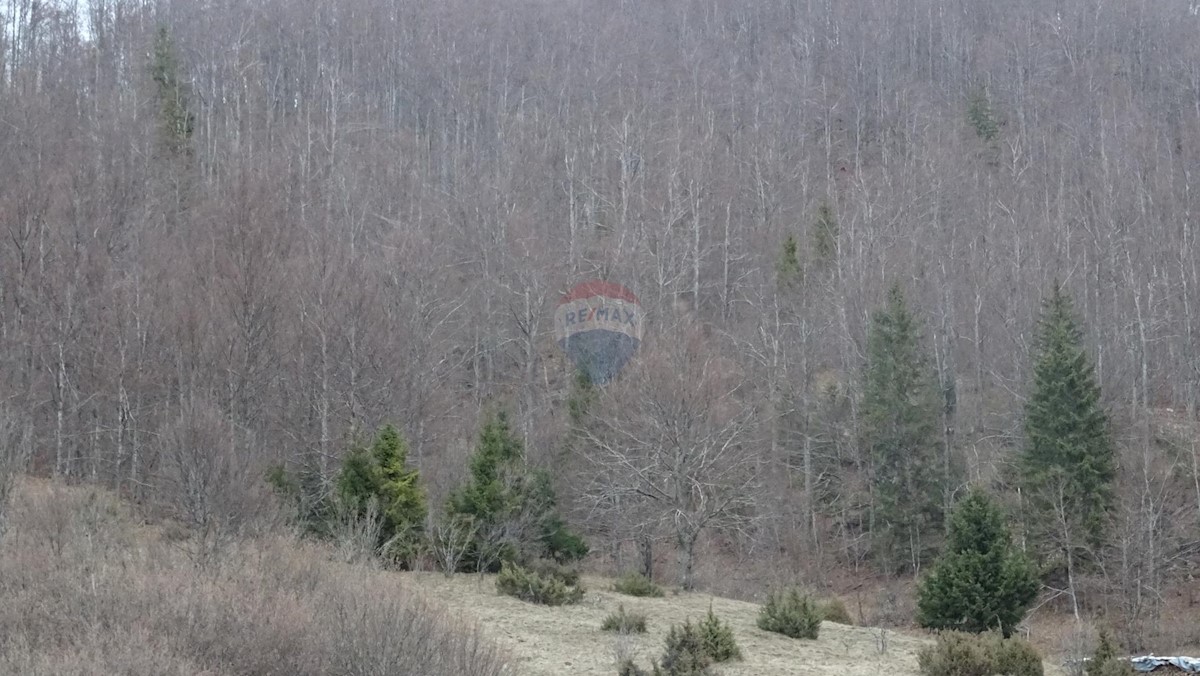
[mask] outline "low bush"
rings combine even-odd
[[[710,606],[707,616],[699,625],[702,642],[707,653],[713,662],[723,662],[735,659],[741,659],[742,653],[733,635],[731,628],[717,617]]]
[[[580,582],[580,574],[578,570],[572,567],[560,564],[554,561],[542,559],[529,564],[528,569],[532,572],[546,578],[555,578],[560,580],[565,584],[569,586],[578,586]]]
[[[686,621],[682,626],[671,626],[665,641],[665,651],[660,664],[655,667],[654,674],[666,676],[706,676],[711,673],[709,669],[712,659],[705,645],[704,638],[698,626]]]
[[[542,575],[512,563],[504,562],[496,581],[497,592],[529,602],[552,606],[578,603],[582,598],[585,590],[581,585],[567,585],[561,577]]]
[[[766,605],[763,606],[757,620],[757,626],[762,630],[783,634],[792,638],[814,639],[818,637],[822,615],[820,609],[809,596],[796,589],[791,589],[781,594],[771,594]]]
[[[849,625],[853,625],[854,623],[845,605],[840,599],[835,598],[820,603],[820,613],[823,620],[840,624]]]
[[[1040,657],[1034,648],[1024,639],[1014,638],[1004,639],[998,634],[972,634],[956,632],[945,632],[939,635],[936,644],[921,649],[918,654],[919,671],[925,676],[993,676],[999,674],[1006,676],[1043,676],[1043,665]]]
[[[672,625],[665,640],[665,651],[661,659],[653,663],[650,671],[642,669],[629,659],[622,660],[618,667],[618,676],[715,676],[710,666],[714,660],[706,643],[703,625],[694,625],[688,620],[681,626]]]
[[[1005,639],[997,634],[989,634],[989,639],[992,644],[993,666],[997,673],[1009,676],[1043,676],[1043,663],[1040,655],[1037,651],[1028,641],[1015,636]]]
[[[647,577],[639,573],[629,573],[616,581],[613,586],[613,591],[636,597],[652,597],[659,598],[664,596],[664,590]]]
[[[633,612],[627,612],[620,604],[617,612],[609,614],[603,621],[601,627],[602,631],[611,631],[621,633],[645,633],[647,629],[647,620],[644,614]]]
[[[991,676],[991,657],[984,642],[976,635],[953,632],[945,632],[939,636],[935,645],[922,648],[918,654],[918,664],[920,672],[925,676]]]

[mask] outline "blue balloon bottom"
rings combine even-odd
[[[640,344],[638,339],[622,332],[598,329],[578,333],[558,341],[560,345],[577,368],[586,373],[594,384],[602,385],[612,380],[630,360]]]

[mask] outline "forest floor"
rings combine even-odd
[[[421,590],[482,627],[485,633],[499,643],[528,676],[614,676],[619,654],[634,657],[638,665],[648,669],[651,658],[659,658],[669,625],[702,620],[710,607],[731,626],[745,659],[723,664],[718,669],[726,676],[804,676],[877,676],[883,674],[902,676],[918,674],[916,652],[931,639],[894,631],[824,622],[817,641],[796,640],[758,629],[755,623],[759,608],[757,604],[711,596],[703,593],[669,593],[663,598],[635,598],[611,591],[612,579],[584,577],[587,592],[582,604],[548,608],[497,594],[494,576],[460,575],[450,578],[434,573],[408,573]],[[648,618],[648,633],[623,637],[599,630],[602,620],[622,603],[627,611],[643,612]],[[1057,668],[1047,664],[1047,675],[1061,673]]]

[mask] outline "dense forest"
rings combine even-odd
[[[819,582],[836,571],[888,579],[918,576],[939,552],[947,509],[976,484],[1002,497],[1026,550],[1043,557],[1046,608],[1113,617],[1131,648],[1152,643],[1167,605],[1200,563],[1200,262],[1200,14],[1195,0],[875,0],[332,0],[0,0],[0,444],[37,474],[108,484],[139,500],[176,506],[198,524],[233,524],[265,500],[267,469],[280,465],[315,493],[329,490],[349,448],[388,422],[401,431],[436,513],[467,474],[468,456],[485,420],[503,409],[530,465],[547,471],[566,520],[587,537],[597,561],[676,571],[683,586],[766,583],[782,570]],[[646,319],[640,352],[612,384],[590,386],[554,344],[553,309],[564,291],[589,278],[619,282],[638,294]],[[1082,408],[1064,410],[1054,395],[1067,389]]]

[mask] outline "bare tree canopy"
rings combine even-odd
[[[877,498],[860,432],[869,322],[893,284],[903,285],[944,407],[929,424],[929,452],[943,478],[933,507],[945,513],[967,483],[990,483],[1015,514],[1021,499],[1011,465],[1022,444],[1038,311],[1056,278],[1073,301],[1118,456],[1109,539],[1092,574],[1138,623],[1160,610],[1166,586],[1199,566],[1200,452],[1196,445],[1200,374],[1198,223],[1200,196],[1200,14],[1193,0],[1143,2],[931,0],[662,0],[437,0],[224,0],[0,0],[0,411],[32,472],[108,484],[141,499],[183,491],[199,519],[228,475],[255,479],[272,463],[300,467],[326,484],[355,434],[390,421],[403,431],[434,506],[461,480],[482,410],[505,405],[532,465],[550,469],[566,515],[598,537],[638,541],[652,569],[657,542],[679,551],[683,584],[721,582],[696,551],[743,561],[762,555],[794,575],[873,567],[870,524]],[[596,278],[635,292],[645,319],[642,349],[577,422],[565,410],[576,374],[554,343],[554,302],[575,284]],[[941,545],[935,527],[908,549]]]

